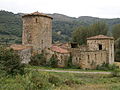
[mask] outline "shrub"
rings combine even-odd
[[[114,70],[118,68],[120,68],[114,64],[107,64],[103,63],[102,65],[96,67],[98,68],[95,69],[100,70],[106,70],[104,71],[110,70]]]
[[[46,59],[43,54],[38,54],[36,55],[31,57],[31,61],[28,63],[31,65],[38,66],[42,66],[46,65]]]
[[[14,50],[5,48],[6,47],[0,47],[0,71],[6,72],[6,74],[16,75],[17,74],[24,74],[24,69],[25,65],[21,63],[21,60],[19,56]]]
[[[112,73],[113,76],[120,77],[120,69],[115,69]]]
[[[60,86],[63,82],[62,77],[52,74],[50,76],[49,74],[49,79],[48,79],[50,83],[55,85],[56,86]]]
[[[35,73],[35,71],[33,72],[32,73],[30,77],[30,80],[32,84],[33,82],[34,89],[39,90],[37,89],[43,90],[47,90],[52,87],[51,83],[49,83],[48,78],[49,78],[49,74],[47,73],[42,72],[44,73],[40,73],[36,71]]]
[[[57,57],[54,55],[50,58],[50,59],[48,63],[48,66],[53,67],[57,67],[58,61]]]

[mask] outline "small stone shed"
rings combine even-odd
[[[32,47],[31,46],[27,46],[23,45],[14,44],[9,47],[11,48],[17,52],[19,54],[22,61],[21,63],[23,63],[28,64],[30,61],[30,59],[32,55]]]

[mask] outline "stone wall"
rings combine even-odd
[[[30,59],[32,55],[31,53],[31,49],[30,48],[26,48],[28,49],[25,49],[18,51],[18,55],[19,53],[21,60],[22,58],[22,62],[21,63],[29,64],[27,63],[29,63],[31,59]]]
[[[114,40],[108,39],[103,39],[99,40],[95,39],[97,40],[87,40],[87,44],[88,46],[90,51],[102,50],[106,50],[107,52],[106,51],[107,55],[107,63],[112,64],[114,61]]]
[[[72,54],[72,61],[73,65],[79,66],[81,68],[85,68],[94,69],[99,65],[100,65],[104,63],[106,63],[107,59],[107,56],[106,51],[77,51],[79,52],[74,51],[76,52],[72,51],[71,56]]]
[[[58,58],[58,62],[57,66],[60,67],[65,67],[67,63],[70,56],[70,53],[62,53],[53,51],[50,49],[45,49],[44,52],[44,54],[46,58],[46,59],[48,63],[50,59],[53,55],[56,56],[57,60]]]

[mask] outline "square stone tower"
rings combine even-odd
[[[32,46],[33,48],[33,53],[42,53],[40,52],[46,48],[50,48],[52,44],[52,20],[53,18],[49,16],[38,12],[34,12],[34,13],[23,15],[25,16],[22,16],[23,23],[23,27],[22,40],[22,44],[25,45]]]
[[[105,61],[109,64],[113,64],[114,60],[114,38],[112,37],[110,37],[102,35],[98,35],[96,36],[95,36],[87,38],[87,44],[89,48],[90,51],[96,51],[101,50],[106,51],[107,55],[107,61]]]

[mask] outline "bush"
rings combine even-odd
[[[36,71],[37,72],[32,72],[31,77],[30,75],[30,80],[32,84],[33,82],[34,89],[39,90],[47,90],[53,86],[51,85],[53,84],[49,83],[48,78],[49,78],[49,74],[47,73],[40,73]]]
[[[31,57],[31,61],[28,63],[31,65],[38,66],[42,66],[46,65],[46,59],[43,54],[38,54],[36,55]]]
[[[25,65],[21,63],[21,60],[19,56],[14,50],[5,48],[6,47],[0,47],[0,71],[2,71],[6,73],[7,74],[15,75],[18,74],[24,74],[24,69]]]
[[[50,59],[48,63],[48,66],[53,67],[55,68],[56,66],[57,68],[58,60],[57,58],[54,54]]]
[[[120,77],[120,69],[115,69],[112,73],[113,76]]]
[[[50,75],[49,76],[49,82],[55,85],[56,86],[60,86],[63,82],[62,77],[52,74]]]
[[[104,71],[110,70],[114,70],[118,68],[120,68],[114,64],[107,64],[103,63],[102,65],[96,67],[98,68],[95,69],[100,70],[106,70]]]

